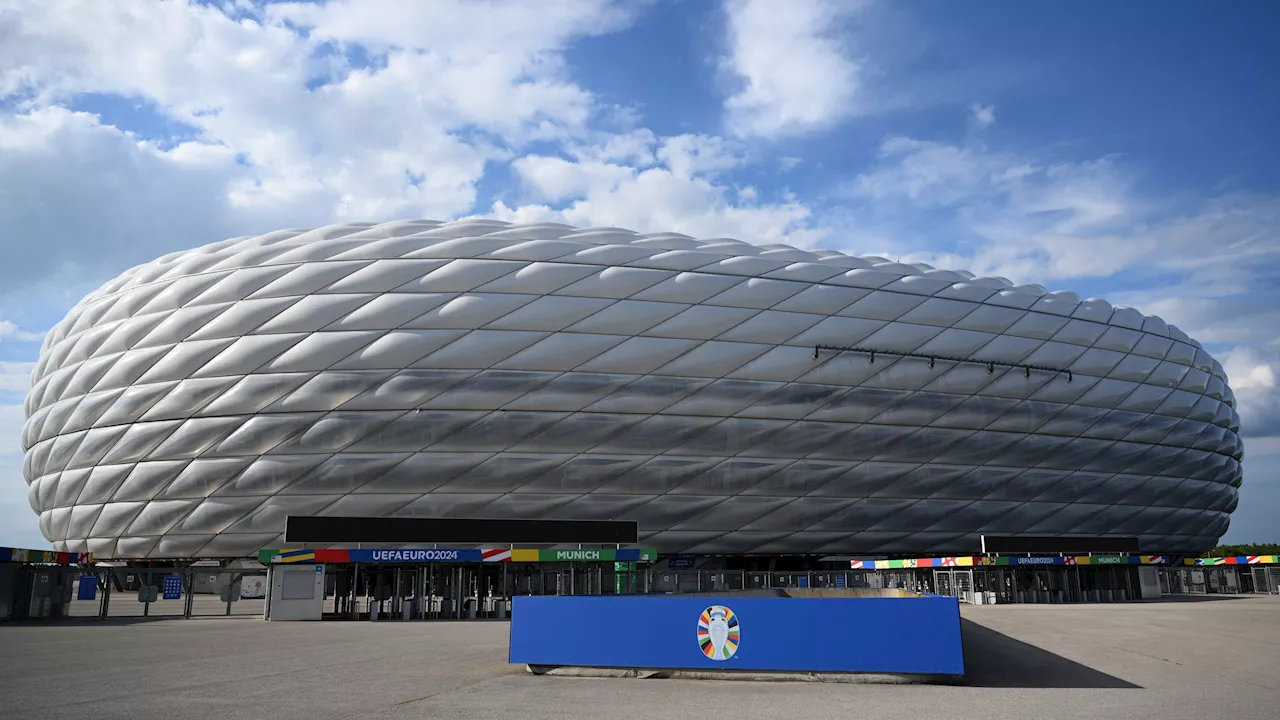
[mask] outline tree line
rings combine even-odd
[[[1241,544],[1219,545],[1209,552],[1207,556],[1216,557],[1225,557],[1255,555],[1269,555],[1280,554],[1280,544]]]

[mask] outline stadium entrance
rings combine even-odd
[[[259,561],[269,568],[267,619],[451,619],[506,618],[511,598],[518,594],[604,594],[636,585],[624,576],[657,559],[656,551],[619,547],[637,542],[638,530],[635,521],[482,520],[422,518],[289,517],[286,522],[286,542],[305,544],[342,544],[347,548],[261,550]],[[476,548],[474,543],[504,542],[506,547]],[[554,545],[549,548],[516,548],[516,543]],[[386,547],[389,543],[419,547]],[[365,543],[384,546],[367,549]]]
[[[313,550],[262,550],[259,560],[268,567],[268,584],[279,590],[269,596],[266,611],[269,618],[279,619],[282,605],[301,607],[301,600],[312,605],[311,617],[338,619],[403,620],[506,618],[512,597],[519,595],[591,595],[646,592],[649,585],[647,567],[658,558],[655,550],[631,549],[491,549]]]

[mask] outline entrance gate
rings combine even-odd
[[[1255,567],[1251,569],[1254,592],[1273,594],[1280,593],[1280,567]]]
[[[455,619],[485,617],[504,617],[514,578],[503,565],[433,563],[416,565],[356,564],[332,567],[326,574],[326,596],[331,598],[329,617],[351,619]]]
[[[954,570],[934,570],[934,586],[936,594],[958,598],[961,602],[970,603],[975,603],[974,582],[973,569],[958,569]]]
[[[513,550],[500,552],[506,556],[519,555],[521,560],[456,560],[454,556],[444,560],[426,553],[462,553],[456,550],[423,551],[407,550],[398,556],[389,551],[370,551],[334,550],[301,551],[313,556],[304,561],[325,566],[325,616],[342,619],[443,619],[504,618],[509,612],[511,598],[517,595],[594,595],[647,591],[647,569],[633,569],[638,563],[651,563],[657,556],[653,550]],[[263,550],[262,560],[279,564],[281,551]],[[328,559],[339,552],[338,559]]]

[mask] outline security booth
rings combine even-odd
[[[10,548],[0,548],[0,620],[43,619],[56,619],[69,617],[81,572],[80,566],[88,566],[93,560],[88,553],[62,553],[51,551]]]
[[[617,588],[617,568],[656,561],[656,551],[621,547],[635,544],[639,533],[636,522],[604,521],[423,518],[382,518],[289,516],[284,539],[294,548],[260,550],[259,560],[270,569],[266,619],[293,619],[302,602],[318,600],[318,607],[308,606],[306,619],[503,619],[508,616],[511,598],[518,594],[602,594]],[[314,583],[314,597],[307,597],[303,573]],[[482,547],[487,543],[502,543],[497,547]]]

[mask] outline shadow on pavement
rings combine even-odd
[[[966,619],[961,619],[961,630],[964,649],[966,672],[963,684],[976,687],[1011,688],[1114,688],[1135,689],[1139,686],[1015,639]]]

